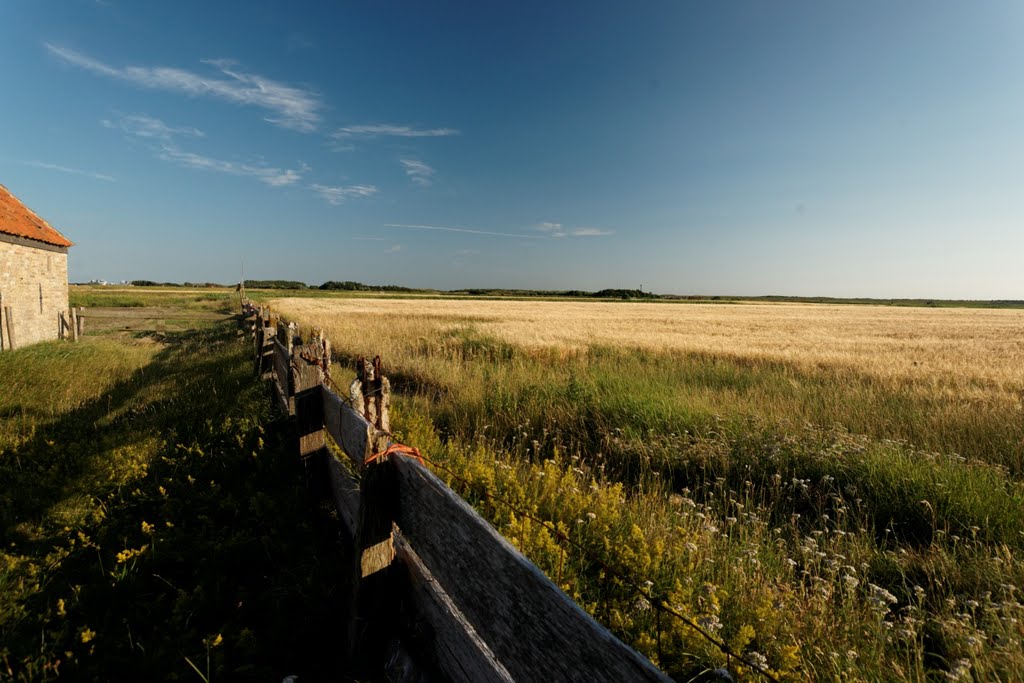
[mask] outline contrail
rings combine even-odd
[[[384,227],[402,228],[454,232],[484,235],[519,238],[536,239],[543,239],[547,236],[513,233],[495,232],[453,227],[435,226],[411,224],[384,224]]]
[[[22,164],[34,167],[85,176],[109,182],[115,182],[115,178],[109,175],[100,173],[68,167],[56,164],[37,161],[21,161]]]

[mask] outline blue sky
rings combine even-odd
[[[778,294],[891,297],[1024,298],[1024,4],[1018,2],[688,2],[244,3],[5,0],[0,9],[0,181],[72,240],[71,279],[234,281],[244,261],[246,277],[299,279],[315,284],[332,278],[428,287],[643,288],[663,293]]]

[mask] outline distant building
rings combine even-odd
[[[67,315],[68,306],[67,259],[68,249],[74,244],[22,203],[0,184],[0,317],[0,332],[3,349],[17,348],[34,343],[58,338],[60,333],[60,314]]]

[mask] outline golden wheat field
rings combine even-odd
[[[274,299],[271,308],[305,328],[319,326],[334,345],[341,387],[354,355],[380,354],[396,385],[396,435],[456,472],[460,490],[513,543],[610,629],[681,681],[729,661],[678,622],[664,626],[627,590],[608,608],[609,581],[584,560],[568,582],[557,547],[549,537],[522,538],[520,518],[488,503],[495,490],[577,533],[601,557],[671,596],[672,604],[786,680],[1023,680],[1022,528],[1024,457],[1024,310],[773,303],[689,303],[309,297]]]
[[[647,303],[349,298],[330,299],[286,298],[273,301],[273,307],[289,319],[320,323],[332,335],[366,336],[368,326],[378,340],[385,331],[400,337],[419,337],[467,325],[521,347],[558,347],[581,349],[594,344],[709,353],[747,358],[779,360],[814,369],[825,367],[846,368],[879,377],[924,380],[960,392],[1010,395],[1017,400],[1024,386],[1024,311],[1012,310],[766,303],[704,304]]]

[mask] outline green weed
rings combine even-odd
[[[251,377],[250,345],[236,341],[234,330],[224,328],[168,334],[162,341],[89,338],[79,343],[44,344],[0,355],[0,373],[15,390],[0,397],[0,678],[28,681],[67,678],[87,680],[198,680],[189,662],[198,662],[209,680],[279,680],[290,673],[310,678],[337,676],[342,663],[331,655],[342,638],[337,573],[342,561],[333,535],[313,516],[300,465],[271,409],[263,385]]]

